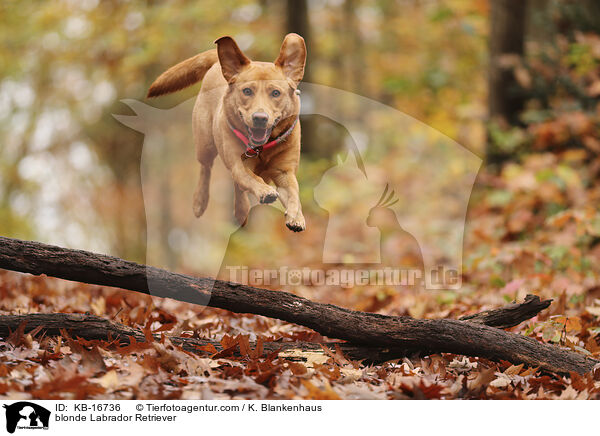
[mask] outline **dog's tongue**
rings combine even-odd
[[[256,143],[261,143],[267,140],[267,129],[262,129],[252,128],[250,129],[251,139]]]

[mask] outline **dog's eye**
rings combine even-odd
[[[271,92],[271,96],[277,98],[275,97],[279,97],[281,93],[279,90],[274,90]]]
[[[247,96],[251,96],[253,93],[251,89],[249,88],[244,88],[242,92],[243,92],[243,94]]]

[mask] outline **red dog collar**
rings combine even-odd
[[[246,146],[245,156],[249,158],[258,156],[261,152],[278,144],[284,141],[291,134],[299,119],[297,116],[290,128],[285,131],[285,132],[275,139],[265,144],[260,146],[256,146],[252,145],[250,139],[240,131],[234,127],[228,122],[229,126],[238,139]]]

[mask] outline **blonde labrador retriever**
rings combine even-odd
[[[235,217],[242,226],[246,223],[250,207],[248,192],[252,193],[261,203],[273,203],[278,197],[285,208],[286,226],[295,233],[305,229],[305,221],[300,204],[298,183],[296,177],[300,155],[300,124],[298,120],[300,108],[300,99],[297,87],[303,76],[306,58],[306,48],[303,38],[296,34],[288,34],[284,40],[277,58],[273,63],[252,61],[246,57],[231,37],[227,36],[216,39],[217,49],[201,53],[174,66],[159,76],[149,89],[148,96],[153,97],[176,91],[203,80],[193,113],[193,131],[197,158],[200,164],[199,182],[194,194],[193,209],[196,216],[200,217],[207,208],[211,170],[217,154],[221,157],[226,167],[231,173],[235,186]],[[270,185],[271,181],[277,189]]]

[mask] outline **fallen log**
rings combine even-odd
[[[79,337],[89,340],[115,341],[121,344],[130,344],[133,337],[136,342],[144,342],[147,338],[142,330],[126,326],[111,320],[90,314],[64,313],[38,313],[22,315],[0,315],[0,337],[6,338],[23,325],[23,333],[35,332],[52,336],[61,335],[61,330],[67,331],[72,337]],[[343,353],[353,360],[361,360],[370,363],[378,363],[406,356],[407,350],[400,348],[391,348],[369,347],[340,342],[332,342],[320,343],[300,341],[289,342],[273,341],[263,343],[262,347],[266,353],[297,351],[323,353],[323,346],[331,349],[340,348]],[[523,303],[518,304],[514,303],[504,307],[470,315],[469,318],[486,325],[500,324],[513,326],[531,317],[550,305],[551,300],[540,301],[539,297],[529,294]],[[219,341],[189,337],[167,336],[171,341],[189,352],[198,353],[206,346],[211,346],[219,352],[224,351]],[[160,335],[154,334],[156,340],[160,340]],[[250,344],[254,349],[257,345],[251,342]],[[534,312],[535,308],[540,309]]]
[[[287,292],[262,289],[240,284],[206,278],[197,278],[127,261],[114,257],[39,243],[0,237],[0,268],[38,275],[44,274],[68,280],[115,287],[150,294],[148,283],[152,283],[150,295],[220,308],[235,312],[256,314],[306,326],[325,336],[345,340],[353,344],[372,348],[401,349],[408,353],[419,352],[423,354],[446,352],[526,364],[559,373],[577,372],[582,374],[591,371],[600,361],[557,346],[541,343],[533,339],[475,322],[449,319],[414,319],[406,316],[398,317],[355,311],[332,305],[314,302]]]
[[[0,315],[0,337],[6,338],[22,326],[24,334],[35,331],[37,335],[60,336],[62,331],[66,331],[71,337],[89,340],[98,340],[126,345],[131,344],[131,337],[137,342],[143,342],[147,340],[143,331],[98,316],[87,314],[54,313],[21,315]],[[277,341],[263,342],[262,347],[265,353],[285,352],[289,357],[291,351],[301,352],[294,354],[301,360],[302,352],[322,353],[324,346],[332,350],[339,346],[344,354],[354,360],[363,360],[372,363],[382,362],[405,356],[400,350],[365,347],[341,342],[331,342],[323,343],[299,341],[289,342]],[[182,347],[186,351],[197,354],[211,354],[206,350],[206,346],[212,346],[221,354],[224,350],[219,341],[189,337],[167,336],[171,342]],[[160,335],[154,334],[155,340],[161,340]],[[254,350],[256,343],[251,341],[250,345]],[[239,353],[239,347],[231,353]]]

